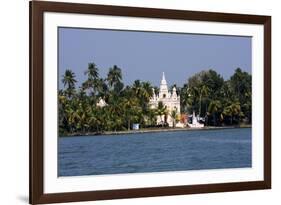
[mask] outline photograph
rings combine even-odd
[[[58,77],[57,81],[58,93],[58,177],[93,175],[126,174],[141,173],[251,168],[252,162],[252,126],[252,37],[248,36],[201,34],[148,31],[63,27],[58,27]]]
[[[272,184],[271,167],[272,160],[271,151],[271,104],[271,57],[271,16],[248,12],[233,12],[225,10],[191,10],[187,7],[165,9],[157,6],[150,7],[75,3],[39,1],[29,1],[29,110],[29,204],[61,203],[148,197],[154,197],[270,189]]]

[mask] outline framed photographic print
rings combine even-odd
[[[271,189],[271,16],[266,16],[142,8],[66,3],[30,1],[30,203],[34,204],[173,195],[263,189]]]

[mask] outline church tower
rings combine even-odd
[[[160,103],[161,101],[166,108],[166,112],[167,112],[165,116],[157,116],[157,124],[161,124],[163,123],[163,119],[166,119],[166,122],[170,125],[168,126],[172,127],[174,123],[174,119],[171,116],[171,112],[174,110],[176,110],[178,117],[180,114],[180,97],[178,94],[177,96],[176,87],[173,88],[171,92],[169,91],[167,81],[166,81],[164,72],[163,71],[162,76],[161,82],[160,84],[159,95],[156,95],[154,89],[153,90],[153,95],[150,100],[150,104],[151,108],[156,109],[157,109],[159,101]],[[179,123],[176,124],[179,125]]]
[[[160,86],[159,94],[159,98],[166,98],[170,97],[167,95],[169,95],[168,86],[166,81],[164,72],[163,71],[162,78]]]

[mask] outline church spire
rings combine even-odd
[[[162,98],[168,98],[170,94],[168,90],[168,86],[166,81],[164,72],[163,71],[162,78],[160,86],[159,97]]]
[[[166,81],[164,72],[163,71],[161,83],[162,85],[166,85],[168,83]]]

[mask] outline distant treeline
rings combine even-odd
[[[156,109],[151,109],[149,105],[149,101],[153,94],[153,88],[158,95],[159,89],[156,85],[154,88],[150,82],[137,80],[130,86],[124,86],[121,69],[115,65],[109,69],[106,78],[99,77],[99,70],[94,63],[89,63],[85,74],[87,77],[86,81],[82,83],[80,87],[76,87],[76,78],[75,73],[67,69],[61,79],[64,86],[58,93],[59,111],[59,129],[60,135],[67,135],[75,133],[83,134],[86,133],[101,133],[105,131],[117,131],[130,129],[133,123],[139,123],[141,127],[156,127],[156,120],[157,116],[165,116],[170,115],[176,124],[182,117],[178,116],[176,110],[169,112],[161,101]],[[182,87],[178,87],[176,84],[170,87],[176,86],[178,95],[181,97],[181,113],[186,114],[192,114],[193,111],[203,119],[205,119],[205,124],[209,126],[217,126],[238,124],[242,122],[251,124],[251,75],[237,68],[229,80],[224,80],[220,74],[213,70],[202,71],[190,77]],[[106,106],[97,106],[101,99],[105,102]],[[167,118],[163,117],[163,120]]]
[[[191,113],[193,110],[201,117],[205,117],[205,125],[213,126],[230,125],[244,123],[251,124],[252,108],[252,78],[250,74],[241,70],[240,68],[237,68],[229,80],[224,80],[216,71],[212,70],[201,71],[189,78],[186,84],[180,89],[179,88],[181,99],[181,105],[182,111]]]

